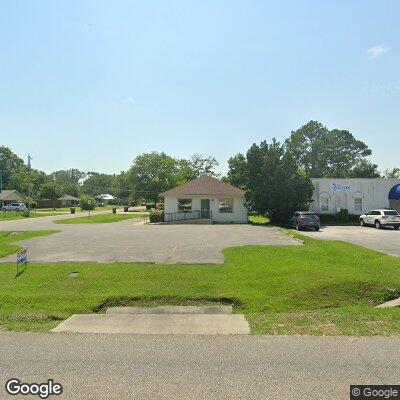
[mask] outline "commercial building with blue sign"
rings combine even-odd
[[[360,215],[372,209],[382,209],[386,208],[395,209],[400,212],[400,179],[394,178],[356,178],[346,179],[324,178],[311,178],[314,185],[313,201],[310,207],[310,211],[324,214],[332,214],[336,213],[341,209],[347,209],[350,214]]]

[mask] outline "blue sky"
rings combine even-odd
[[[195,152],[217,156],[222,172],[226,172],[226,161],[230,156],[247,150],[252,143],[275,137],[282,140],[312,118],[332,128],[348,129],[373,149],[373,159],[382,169],[400,166],[400,30],[398,20],[400,5],[399,0],[271,1],[87,1],[42,1],[15,0],[2,3],[0,19],[0,144],[10,147],[20,156],[33,155],[33,167],[48,171],[73,167],[112,173],[127,169],[136,155],[151,150],[164,151],[174,156],[184,158]]]

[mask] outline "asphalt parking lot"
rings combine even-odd
[[[43,217],[25,221],[11,221],[0,224],[0,230],[14,230],[55,229],[61,232],[45,237],[38,237],[19,242],[19,244],[28,250],[30,262],[41,262],[92,261],[105,263],[120,262],[185,263],[224,263],[222,252],[223,248],[246,245],[300,245],[300,242],[293,239],[273,227],[266,227],[247,225],[144,225],[142,220],[132,219],[114,223],[102,224],[54,224],[52,221],[61,217]],[[15,254],[0,259],[0,262],[15,262]]]
[[[345,226],[324,226],[318,231],[303,231],[300,233],[313,238],[324,240],[337,240],[347,242],[365,247],[392,255],[400,257],[400,230],[396,231],[390,228],[381,229],[379,230],[373,227]]]

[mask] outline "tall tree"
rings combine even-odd
[[[48,199],[53,201],[53,207],[55,210],[56,206],[56,200],[63,194],[60,190],[60,188],[56,183],[54,180],[50,180],[41,186],[40,197],[42,199]]]
[[[2,186],[4,190],[6,188],[11,189],[15,189],[10,186],[10,180],[12,175],[17,172],[20,168],[24,166],[24,161],[15,154],[8,148],[0,145],[0,176],[2,180]]]
[[[28,172],[27,166],[23,165],[16,169],[10,177],[9,183],[9,187],[18,191],[27,196],[30,191],[31,197],[36,200],[40,197],[40,192],[41,188],[49,179],[45,172],[33,169]]]
[[[247,187],[248,180],[247,173],[247,167],[246,158],[243,154],[239,153],[238,154],[228,159],[228,164],[229,170],[226,178],[229,183],[236,187],[244,189]]]
[[[127,174],[127,181],[132,193],[136,198],[141,197],[147,200],[157,201],[160,193],[176,186],[179,173],[179,161],[171,157],[164,153],[150,152],[137,156]]]
[[[68,194],[77,197],[80,193],[80,189],[81,181],[85,178],[86,174],[78,169],[73,168],[66,170],[61,170],[50,173],[50,177],[58,187],[58,190],[64,194]]]
[[[400,179],[400,168],[394,167],[396,168],[390,169],[386,169],[384,172],[383,176],[386,178],[393,178]]]
[[[193,171],[193,174],[195,178],[206,175],[216,177],[220,175],[214,170],[219,164],[215,157],[209,156],[204,156],[200,154],[196,153],[191,156],[189,163],[190,166]]]
[[[377,173],[376,166],[368,161],[367,157],[372,153],[366,144],[361,141],[356,139],[349,131],[336,129],[330,130],[320,123],[316,121],[310,121],[299,129],[293,132],[290,137],[286,142],[287,147],[297,161],[299,165],[303,166],[307,173],[312,177],[335,177],[339,178],[354,177],[375,177]]]
[[[113,175],[95,172],[88,172],[85,179],[82,184],[82,191],[86,194],[96,197],[102,194],[110,194],[115,195],[115,183],[116,177]]]
[[[267,214],[272,222],[281,223],[285,223],[294,211],[308,209],[310,204],[313,191],[313,185],[308,175],[304,169],[298,166],[296,160],[291,152],[289,152],[285,146],[273,139],[270,144],[264,141],[259,145],[254,144],[248,151],[246,157],[246,165],[247,187],[246,198],[252,208],[261,214]]]

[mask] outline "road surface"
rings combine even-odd
[[[39,334],[2,332],[0,336],[0,399],[19,398],[6,395],[4,385],[9,378],[14,377],[26,382],[43,382],[51,378],[63,385],[64,393],[56,398],[76,400],[141,399],[186,399],[206,400],[219,399],[293,399],[332,400],[349,399],[349,384],[399,384],[400,337],[347,338],[343,337],[259,336],[165,336],[70,334]]]

